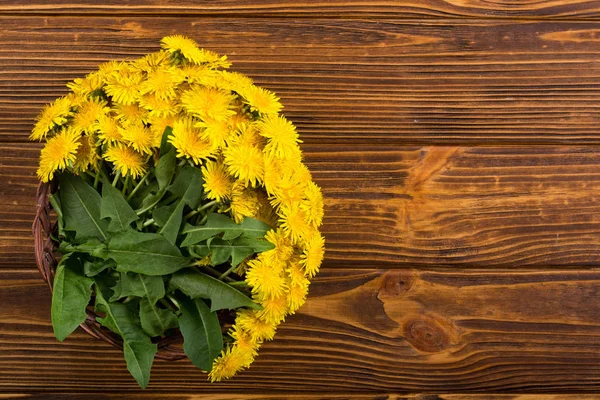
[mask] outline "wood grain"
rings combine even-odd
[[[400,394],[377,393],[367,394],[343,393],[310,393],[304,392],[297,394],[290,392],[272,394],[236,394],[232,393],[220,394],[216,393],[204,394],[178,394],[162,393],[158,394],[138,393],[134,395],[130,393],[126,394],[87,393],[83,394],[63,393],[17,393],[4,395],[0,394],[0,399],[12,399],[45,400],[50,399],[73,400],[87,400],[91,397],[95,400],[113,399],[140,400],[160,400],[164,399],[173,400],[280,400],[284,399],[297,400],[597,400],[598,396],[582,394],[562,394],[558,395],[546,394],[525,395],[505,394]]]
[[[108,60],[136,57],[158,49],[160,37],[179,32],[197,39],[201,45],[230,56],[236,70],[249,75],[259,84],[275,91],[281,97],[287,116],[296,123],[306,143],[463,145],[476,144],[598,144],[600,60],[599,28],[596,22],[578,22],[455,20],[363,20],[254,18],[138,17],[0,17],[0,141],[25,141],[36,115],[44,104],[67,92],[66,83],[95,69],[98,64]]]
[[[39,0],[17,3],[12,0],[0,0],[0,12],[14,14],[26,14],[35,13],[72,15],[77,14],[88,16],[92,14],[142,15],[185,15],[217,17],[221,16],[252,17],[272,16],[294,18],[313,18],[332,17],[355,18],[367,17],[388,18],[446,18],[451,17],[470,18],[474,17],[495,18],[574,19],[597,19],[600,15],[600,6],[597,1],[587,0],[558,0],[524,1],[496,0],[492,1],[478,0],[457,1],[449,0],[406,0],[402,1],[362,0],[338,0],[301,2],[286,0],[280,1],[264,0],[260,1],[236,0],[207,1],[185,0],[174,3],[164,0],[88,1],[58,0],[49,1]]]
[[[327,243],[326,262],[328,266],[371,266],[375,263],[389,267],[420,265],[437,265],[490,268],[532,266],[544,267],[598,265],[600,261],[600,153],[596,147],[575,146],[431,147],[303,145],[306,163],[324,192],[326,208],[323,230]],[[0,153],[4,154],[0,166],[0,265],[31,265],[33,261],[32,238],[29,230],[35,210],[34,199],[36,184],[35,173],[39,144],[0,144]]]
[[[369,398],[399,398],[373,395],[377,393],[459,392],[545,393],[558,391],[589,392],[600,389],[600,303],[595,301],[600,291],[600,271],[531,271],[437,270],[326,269],[315,279],[309,300],[297,315],[289,318],[280,328],[275,340],[264,345],[254,367],[230,381],[212,385],[187,361],[172,363],[156,361],[147,394],[252,393],[352,393]],[[70,392],[91,393],[116,391],[133,395],[139,392],[126,370],[121,354],[79,331],[60,345],[53,337],[49,318],[50,298],[48,290],[33,269],[3,270],[0,290],[0,392]]]

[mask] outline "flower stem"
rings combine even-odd
[[[179,310],[175,307],[169,302],[164,298],[163,298],[159,300],[161,304],[162,304],[169,309],[175,313],[179,312],[177,311]]]
[[[113,178],[112,186],[115,187],[116,187],[116,185],[118,181],[121,176],[121,172],[119,169],[115,175],[114,180]]]
[[[127,176],[124,183],[123,187],[121,191],[122,195],[125,196],[126,191],[130,184],[131,180],[131,175],[127,175]]]
[[[148,171],[127,197],[128,202],[142,186],[148,177],[150,173],[150,171]]]
[[[180,167],[182,167],[187,164],[187,160],[185,158],[177,165]]]
[[[96,188],[97,190],[99,181],[100,173],[100,167],[98,167],[96,171],[96,173],[94,178],[94,182],[93,184],[95,190]]]
[[[229,269],[219,276],[218,279],[222,280],[234,271],[237,266],[233,266],[233,264]]]
[[[146,227],[151,225],[156,222],[152,218],[148,220],[143,223],[143,227]]]
[[[192,211],[185,215],[184,219],[186,219],[186,220],[195,215],[213,206],[214,205],[218,204],[217,200],[214,200],[210,202],[203,205],[197,209]]]
[[[178,308],[176,309],[180,309],[181,307],[176,299],[171,295],[167,295],[167,298]]]
[[[248,283],[244,281],[236,281],[232,282],[230,282],[226,283],[232,286],[249,287]]]

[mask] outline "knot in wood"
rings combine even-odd
[[[381,300],[386,298],[399,296],[404,294],[412,288],[415,278],[412,271],[403,271],[393,270],[383,274],[379,287],[377,297]]]
[[[404,335],[407,340],[412,346],[421,351],[428,352],[438,352],[443,350],[449,346],[449,339],[444,329],[433,321],[429,321],[425,319],[414,319],[406,322],[404,326]]]

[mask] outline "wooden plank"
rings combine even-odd
[[[390,18],[454,18],[458,17],[564,19],[597,19],[600,15],[600,7],[595,0],[571,0],[567,1],[545,0],[533,2],[526,1],[516,2],[508,0],[497,0],[492,2],[483,0],[456,1],[446,0],[414,0],[394,1],[370,0],[366,1],[352,0],[340,0],[301,2],[287,0],[273,1],[224,0],[217,2],[209,1],[185,0],[174,3],[153,0],[91,1],[56,0],[50,1],[40,0],[18,3],[12,0],[0,0],[0,13],[21,14],[42,13],[52,15],[96,14],[139,15],[178,15],[211,16],[262,17],[266,16],[295,18],[300,17],[320,18],[324,17],[363,18],[367,17]]]
[[[210,385],[200,372],[187,361],[171,363],[156,360],[148,393],[176,394],[223,393],[352,393],[371,396],[375,393],[484,392],[520,393],[597,392],[600,388],[600,303],[596,300],[600,292],[600,271],[586,270],[526,271],[445,270],[325,269],[315,278],[308,301],[298,314],[289,318],[280,328],[275,340],[264,345],[254,366],[229,382]],[[33,269],[3,270],[0,282],[0,392],[110,393],[114,391],[132,395],[138,393],[135,382],[129,377],[120,353],[79,331],[60,345],[53,337],[49,318],[50,294]]]
[[[178,394],[162,393],[158,394],[140,393],[133,394],[107,393],[103,392],[97,393],[87,393],[83,394],[63,393],[54,393],[49,397],[49,393],[16,393],[4,395],[0,393],[0,399],[12,399],[25,398],[29,400],[45,400],[49,399],[74,400],[85,400],[92,397],[94,400],[115,399],[138,400],[160,400],[164,399],[173,400],[279,400],[283,399],[298,400],[597,400],[599,396],[582,394],[536,394],[532,395],[514,394],[434,394],[400,394],[374,393],[366,394],[344,393],[310,393],[304,392],[297,394],[288,392],[272,394],[253,394],[249,393],[241,394],[230,393],[190,394]]]
[[[305,161],[317,183],[322,186],[325,198],[326,213],[322,230],[327,242],[327,265],[371,266],[375,263],[389,267],[420,265],[448,265],[485,268],[530,266],[549,267],[575,265],[598,265],[600,260],[600,153],[595,146],[571,146],[433,147],[303,145]],[[31,265],[33,261],[30,227],[35,210],[36,168],[39,145],[34,143],[0,145],[0,153],[4,155],[0,163],[0,265]]]
[[[600,144],[598,132],[600,95],[600,49],[597,45],[598,25],[592,22],[565,22],[464,20],[365,20],[246,18],[135,17],[0,17],[0,141],[25,141],[34,118],[44,104],[67,92],[66,82],[90,72],[102,61],[139,56],[158,49],[160,38],[168,34],[181,33],[198,39],[201,45],[230,56],[236,70],[252,76],[258,84],[273,90],[281,96],[287,116],[295,122],[307,143],[463,144]]]

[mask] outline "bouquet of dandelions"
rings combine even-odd
[[[67,85],[73,91],[42,108],[30,139],[45,141],[37,174],[42,182],[58,182],[58,189],[49,199],[58,217],[58,228],[53,237],[62,256],[53,281],[52,322],[56,337],[61,341],[86,319],[86,309],[94,306],[99,324],[121,336],[127,367],[142,388],[147,385],[158,341],[181,331],[183,349],[188,358],[214,381],[229,378],[252,363],[262,342],[273,339],[277,326],[305,302],[310,281],[319,269],[324,253],[324,240],[318,230],[323,218],[323,197],[303,162],[295,126],[279,114],[282,107],[275,94],[254,85],[250,78],[228,70],[227,58],[197,47],[193,40],[177,35],[163,38],[161,50],[133,61],[104,63],[98,70]]]

